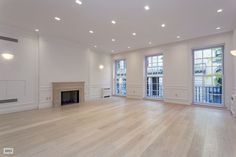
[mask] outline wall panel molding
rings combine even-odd
[[[29,110],[38,109],[38,105],[34,102],[30,102],[26,103],[22,103],[18,104],[20,103],[15,103],[7,106],[6,104],[3,108],[1,104],[0,109],[0,114],[4,114],[23,111]]]

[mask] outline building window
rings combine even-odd
[[[116,60],[115,63],[115,91],[116,95],[123,96],[127,95],[126,94],[126,60],[122,59],[123,60]]]
[[[153,55],[155,56],[150,56],[146,57],[146,93],[146,97],[151,98],[162,98],[163,96],[163,55]]]
[[[223,71],[223,55],[224,47],[222,46],[218,46],[220,47],[215,47],[203,49],[194,50],[193,53],[193,75],[194,81],[193,79],[194,87],[194,103],[197,104],[212,104],[221,105],[223,102]]]

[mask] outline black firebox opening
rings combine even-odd
[[[77,91],[65,91],[61,92],[61,105],[66,105],[70,104],[79,103],[79,90],[75,90]]]

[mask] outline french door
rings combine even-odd
[[[122,59],[120,60],[116,60],[115,63],[115,94],[119,96],[126,96],[126,60]]]
[[[145,60],[146,66],[146,86],[146,96],[147,98],[151,98],[158,99],[163,98],[163,55],[154,55],[152,56],[147,56]]]
[[[224,100],[224,96],[223,92],[224,86],[223,80],[224,76],[224,71],[223,58],[224,46],[218,46],[216,47],[215,47],[200,49],[193,50],[193,70],[194,98],[194,104],[201,104],[210,105],[223,106]]]

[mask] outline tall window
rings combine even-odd
[[[123,60],[116,60],[115,63],[115,87],[116,95],[125,96],[126,94],[126,60],[122,59]]]
[[[146,57],[146,97],[153,98],[162,98],[163,96],[163,55],[156,55],[154,56],[150,56]]]
[[[219,105],[223,103],[223,52],[224,48],[225,47],[221,46],[219,47],[215,47],[211,48],[194,50],[193,52],[194,64],[194,73],[193,71],[194,79],[194,103],[197,104],[214,104]]]

